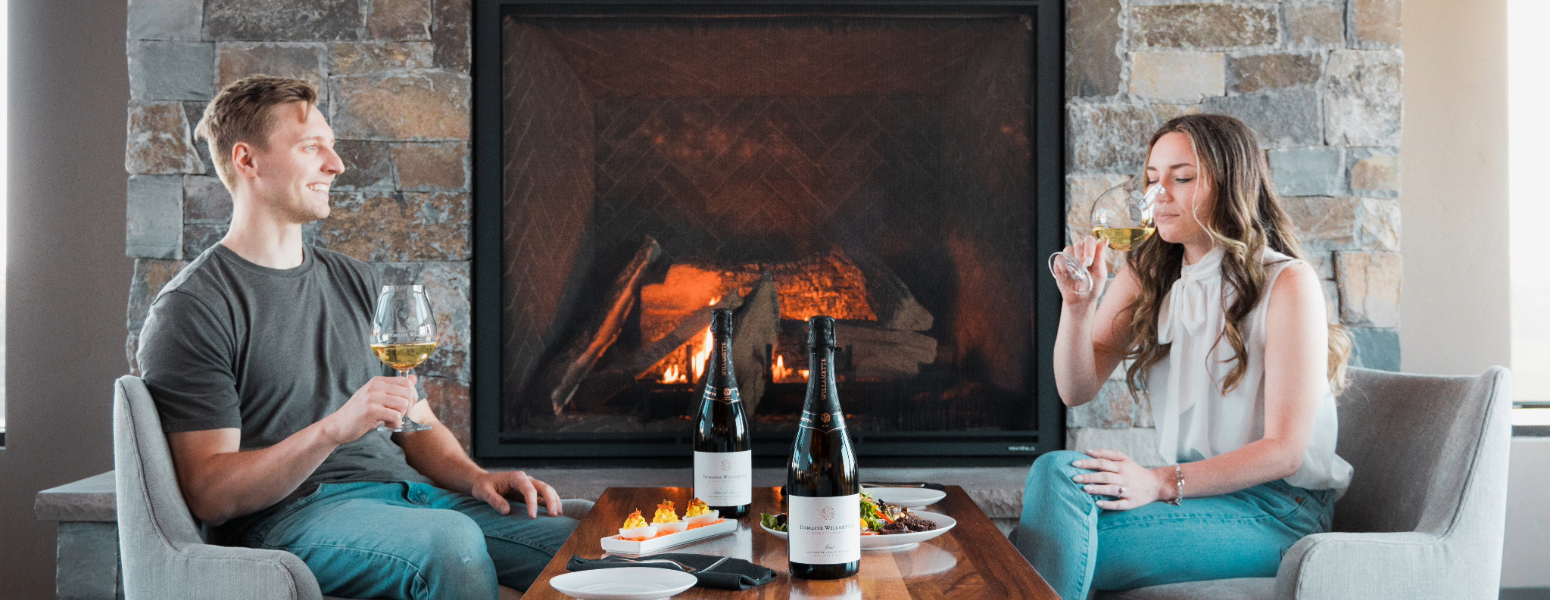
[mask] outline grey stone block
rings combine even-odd
[[[1401,157],[1397,148],[1351,148],[1347,150],[1347,166],[1350,173],[1350,187],[1354,194],[1367,197],[1395,198],[1399,195],[1401,188]]]
[[[435,14],[431,34],[435,49],[434,58],[436,66],[455,72],[468,72],[470,60],[469,32],[472,13],[471,0],[436,0],[434,7]]]
[[[1324,133],[1319,114],[1319,94],[1312,90],[1279,91],[1233,96],[1207,98],[1204,107],[1204,112],[1235,117],[1242,121],[1257,133],[1263,146],[1267,148],[1281,148],[1322,144]]]
[[[181,258],[180,251],[181,241],[183,178],[179,176],[136,175],[129,178],[127,192],[126,254],[131,257],[173,259]]]
[[[59,598],[82,599],[112,599],[118,596],[118,573],[119,561],[117,527],[116,523],[76,522],[61,522],[58,527],[56,567],[56,592]]]
[[[1274,150],[1267,151],[1275,182],[1280,194],[1291,196],[1326,196],[1341,195],[1344,191],[1344,162],[1341,149],[1332,147],[1311,147]]]
[[[1067,0],[1066,49],[1066,92],[1069,97],[1111,96],[1119,92],[1123,65],[1116,48],[1123,35],[1118,19],[1121,6],[1119,0]]]
[[[1138,173],[1147,151],[1146,144],[1151,134],[1168,120],[1191,111],[1192,106],[1172,104],[1109,103],[1102,104],[1072,103],[1067,106],[1067,147],[1068,167],[1071,172],[1100,171]]]
[[[359,39],[358,28],[362,22],[362,3],[358,0],[267,0],[263,2],[248,0],[207,0],[203,23],[205,39],[225,41],[333,41]]]
[[[183,216],[185,223],[229,223],[233,211],[232,198],[229,191],[218,177],[207,176],[185,176],[183,183],[184,193]]]
[[[1350,328],[1353,341],[1353,352],[1349,363],[1353,366],[1396,372],[1401,371],[1401,349],[1397,330],[1388,328]]]
[[[1340,50],[1332,53],[1326,67],[1326,91],[1324,97],[1324,118],[1327,143],[1333,145],[1400,147],[1402,139],[1402,91],[1401,82],[1403,55],[1397,50],[1374,51]]]
[[[128,57],[131,98],[137,100],[210,100],[214,94],[214,44],[198,42],[141,41],[129,43]]]
[[[197,41],[202,39],[201,29],[204,0],[128,0],[128,40],[148,40]]]
[[[1137,47],[1215,48],[1270,45],[1278,42],[1278,6],[1246,6],[1226,4],[1174,4],[1176,5],[1134,7],[1130,9],[1131,31],[1130,43]]]
[[[394,190],[395,180],[391,152],[389,143],[348,140],[338,140],[335,145],[335,151],[340,157],[346,170],[335,178],[331,189],[339,191],[366,190]]]
[[[186,257],[191,260],[198,256],[221,240],[229,228],[227,224],[197,223],[184,224],[182,238],[182,256]]]
[[[193,134],[203,117],[204,112],[209,103],[201,101],[186,101],[181,103],[185,119],[188,125],[192,142],[196,153],[203,167],[203,172],[212,176],[218,175],[207,142],[201,138]]]
[[[206,168],[192,140],[191,127],[184,115],[184,107],[178,102],[149,102],[131,101],[129,107],[128,134],[126,138],[125,159],[125,170],[131,174],[173,174],[177,173],[204,174]]]

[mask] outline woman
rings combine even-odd
[[[1125,379],[1132,393],[1150,399],[1165,467],[1148,469],[1118,451],[1053,452],[1040,457],[1029,471],[1016,545],[1063,598],[1081,600],[1092,590],[1120,590],[1182,581],[1275,576],[1282,554],[1302,536],[1329,530],[1334,502],[1349,484],[1353,468],[1334,453],[1337,430],[1334,394],[1342,380],[1349,344],[1342,330],[1327,325],[1322,285],[1316,272],[1303,260],[1288,217],[1278,203],[1265,158],[1253,132],[1235,118],[1195,114],[1170,120],[1150,140],[1145,179],[1164,188],[1152,207],[1157,234],[1135,247],[1106,293],[1076,294],[1061,280],[1063,306],[1054,359],[1056,383],[1064,403],[1074,407],[1090,402],[1122,360],[1130,360]],[[1106,281],[1105,245],[1088,238],[1065,250],[1074,256],[1092,257],[1089,273],[1097,283]]]

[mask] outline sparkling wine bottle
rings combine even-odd
[[[857,574],[860,562],[860,490],[855,456],[838,399],[833,359],[836,346],[834,319],[825,315],[809,318],[808,344],[810,355],[810,374],[804,407],[792,450],[785,493],[788,504],[788,537],[789,571],[793,577],[809,579],[837,579]]]
[[[739,518],[748,514],[752,503],[751,452],[748,423],[740,397],[731,360],[732,310],[717,309],[712,312],[711,330],[713,346],[706,372],[705,385],[694,432],[694,494],[723,517]]]

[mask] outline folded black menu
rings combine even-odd
[[[693,574],[697,579],[697,586],[717,589],[740,590],[749,589],[772,581],[776,576],[775,571],[738,558],[729,558],[713,568],[705,570],[724,557],[719,556],[685,553],[653,554],[639,559],[622,559],[613,555],[597,559],[585,559],[574,554],[567,565],[567,570],[574,571],[621,567],[653,567],[680,570],[668,563],[634,562],[639,560],[668,559],[696,568]]]

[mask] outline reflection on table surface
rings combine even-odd
[[[1057,596],[960,488],[952,485],[945,500],[920,510],[945,514],[959,521],[956,527],[943,535],[910,548],[863,551],[860,574],[842,580],[812,581],[791,578],[787,571],[787,542],[759,528],[759,514],[780,512],[781,500],[775,488],[754,488],[754,508],[733,533],[665,550],[669,553],[694,553],[741,558],[777,571],[776,580],[757,588],[741,591],[719,590],[696,587],[677,595],[676,599],[877,598],[897,599],[954,598],[1030,598],[1058,600]],[[686,488],[609,488],[524,597],[530,600],[561,600],[567,597],[547,585],[548,578],[565,573],[565,564],[574,553],[588,559],[604,556],[599,539],[614,534],[631,511],[652,506],[665,499],[686,507],[692,490]]]

